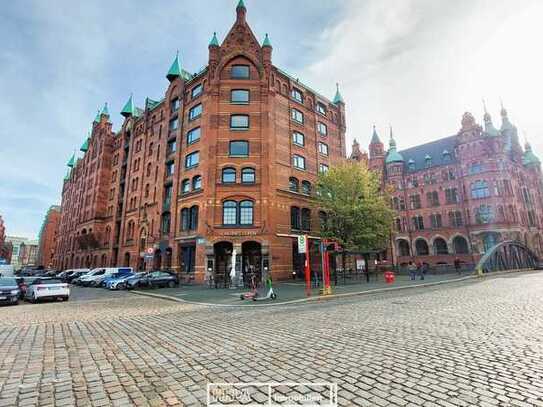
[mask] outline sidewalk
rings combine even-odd
[[[259,301],[241,300],[240,295],[247,292],[247,289],[226,289],[222,288],[216,289],[198,285],[154,290],[138,290],[133,292],[137,294],[145,295],[178,301],[207,305],[232,306],[278,305],[288,303],[307,301],[308,299],[305,293],[305,283],[299,280],[274,283],[274,290],[278,298],[274,301],[270,299]],[[368,283],[360,281],[344,284],[341,280],[337,286],[332,286],[333,297],[369,292],[418,286],[424,286],[456,281],[461,281],[473,278],[473,274],[469,273],[458,274],[453,273],[440,275],[427,275],[424,280],[418,279],[412,282],[407,275],[397,275],[394,283],[388,284],[381,280]],[[309,300],[325,299],[326,297],[319,296],[319,289],[313,287]]]

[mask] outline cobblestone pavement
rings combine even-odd
[[[530,273],[386,294],[307,304],[264,308],[222,308],[182,304],[132,295],[117,299],[76,303],[55,303],[32,306],[0,308],[0,406],[132,406],[205,406],[207,382],[328,381],[339,383],[339,406],[543,406],[543,273]],[[251,396],[254,400],[265,401],[264,394],[256,390]],[[296,388],[301,394],[308,389]]]

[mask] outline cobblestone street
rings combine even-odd
[[[412,289],[391,293],[304,304],[268,307],[210,307],[177,303],[134,295],[74,303],[52,303],[0,308],[0,406],[141,406],[205,406],[207,382],[338,382],[340,406],[543,406],[543,273],[526,273],[429,288]],[[254,392],[253,400],[265,401],[264,394]]]

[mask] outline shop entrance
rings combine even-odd
[[[215,265],[214,276],[215,287],[220,287],[218,286],[226,287],[229,285],[230,277],[230,271],[232,266],[231,262],[232,258],[233,246],[231,242],[223,241],[214,244]]]
[[[242,264],[243,282],[246,287],[250,287],[253,276],[257,285],[262,282],[262,255],[261,244],[255,241],[247,241],[242,244]]]
[[[196,248],[196,244],[185,244],[179,247],[179,263],[180,269],[182,273],[194,273],[195,269]]]

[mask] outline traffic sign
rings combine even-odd
[[[154,251],[154,248],[150,247],[146,249],[146,254],[149,255],[153,255]]]
[[[307,239],[306,235],[299,235],[298,238],[298,253],[300,253],[301,254],[306,253]]]

